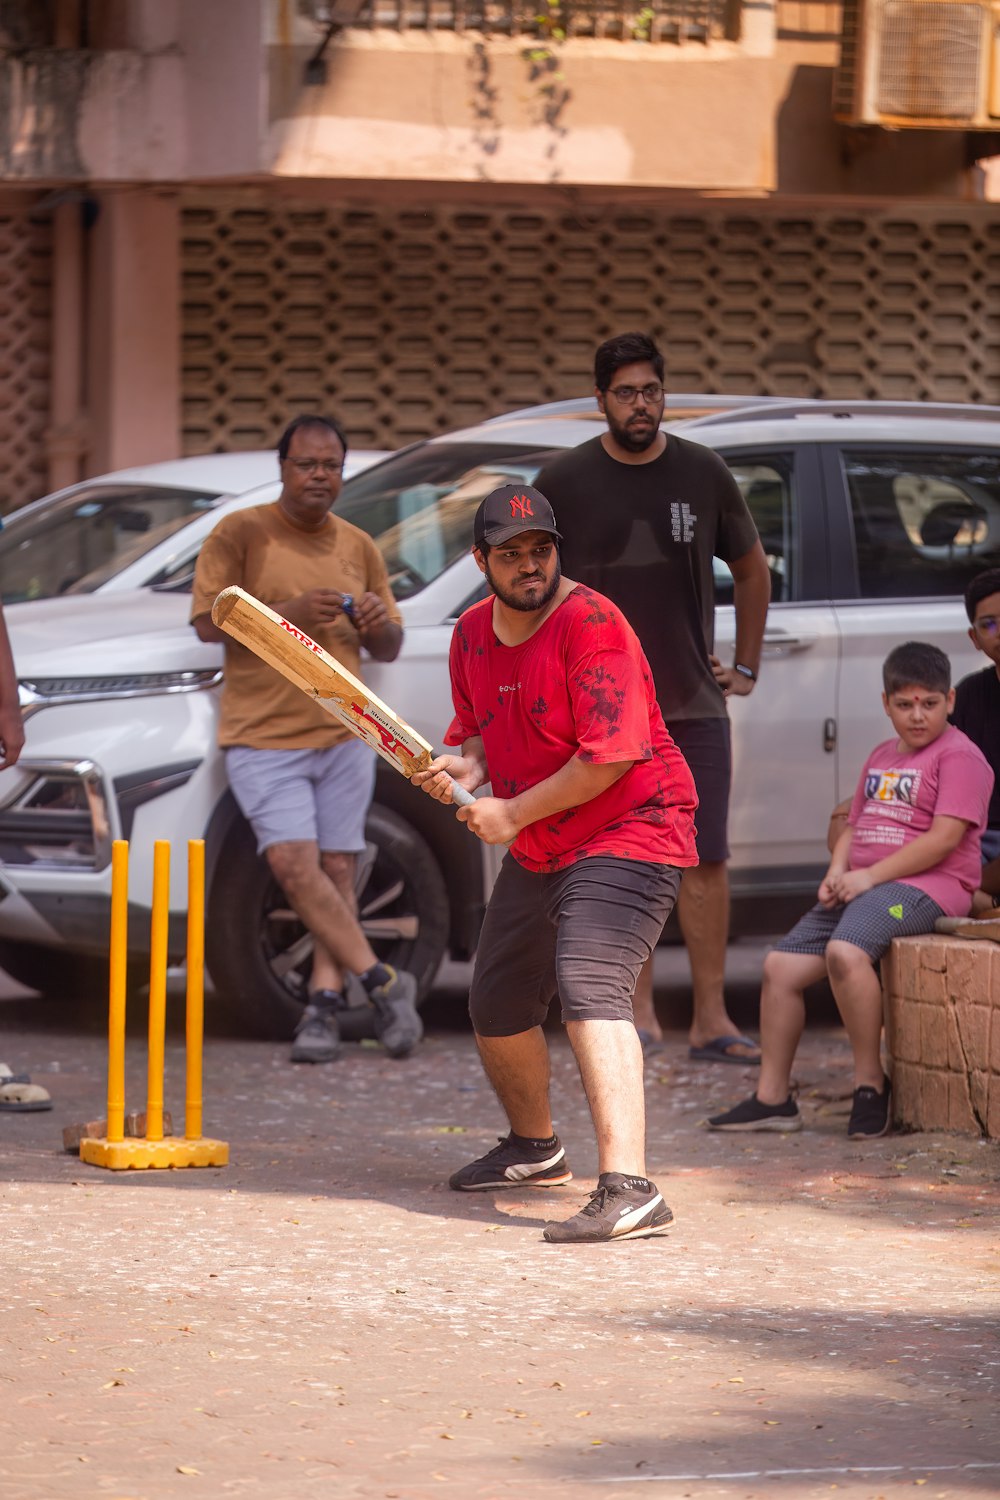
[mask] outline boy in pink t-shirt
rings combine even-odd
[[[983,753],[962,733],[947,723],[954,701],[948,657],[934,645],[911,641],[892,650],[883,667],[883,705],[896,733],[870,753],[859,780],[846,827],[837,840],[814,906],[765,959],[761,1004],[762,1064],[757,1092],[730,1110],[707,1121],[712,1130],[792,1132],[801,1128],[801,1116],[789,1089],[791,1068],[805,1022],[804,988],[828,975],[854,1053],[855,1087],[848,1134],[852,1139],[884,1136],[890,1125],[890,1084],[881,1063],[882,999],[878,963],[894,938],[932,931],[939,916],[967,916],[980,873],[980,844],[994,779]]]

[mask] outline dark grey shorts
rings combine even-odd
[[[822,956],[831,940],[847,942],[862,950],[875,962],[883,956],[894,938],[917,935],[933,931],[936,920],[943,915],[942,909],[928,896],[915,887],[901,882],[886,882],[857,897],[853,901],[828,909],[817,903],[776,946],[776,951]]]
[[[732,765],[730,720],[726,717],[667,721],[667,730],[690,767],[698,796],[695,839],[700,863],[721,863],[729,858],[728,833],[728,815]]]
[[[678,867],[604,856],[587,857],[551,875],[528,872],[507,854],[492,891],[476,956],[469,1006],[474,1029],[482,1036],[510,1036],[543,1024],[552,1001],[558,993],[563,1021],[632,1019],[632,998],[638,973],[654,947],[675,900],[680,878]]]

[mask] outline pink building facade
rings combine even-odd
[[[54,0],[36,7],[0,6],[0,328],[0,435],[7,458],[0,487],[3,510],[88,474],[186,453],[270,445],[291,411],[337,409],[357,443],[386,447],[523,404],[586,392],[593,344],[624,326],[647,326],[663,340],[674,389],[998,401],[1000,393],[1000,183],[981,116],[908,124],[846,123],[889,99],[837,74],[844,18],[840,5],[810,0],[656,0],[656,4],[551,3],[546,22],[512,0]],[[934,93],[916,73],[903,103],[915,111],[934,107]],[[933,0],[911,0],[924,31]]]

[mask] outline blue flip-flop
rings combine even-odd
[[[733,1034],[719,1037],[699,1046],[690,1046],[689,1051],[690,1060],[722,1063],[741,1066],[759,1066],[761,1059],[759,1049],[756,1057],[749,1057],[731,1054],[727,1048],[737,1045],[756,1048],[757,1044],[751,1039],[741,1034]]]

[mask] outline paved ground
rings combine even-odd
[[[281,1046],[217,1037],[206,1048],[207,1128],[231,1141],[233,1164],[221,1172],[109,1174],[59,1152],[61,1124],[94,1112],[103,1095],[105,1054],[98,1023],[16,1002],[0,1008],[0,1055],[30,1068],[57,1100],[53,1113],[0,1120],[3,1226],[0,1240],[2,1500],[342,1497],[479,1500],[735,1497],[984,1497],[1000,1490],[997,1147],[956,1137],[907,1135],[863,1146],[846,1141],[847,1051],[835,1030],[809,1031],[798,1070],[808,1127],[799,1137],[720,1138],[697,1128],[707,1109],[750,1091],[752,1072],[689,1063],[679,1032],[647,1070],[651,1167],[677,1217],[665,1239],[579,1249],[545,1245],[541,1224],[576,1210],[593,1184],[595,1157],[570,1053],[556,1035],[554,1098],[577,1181],[560,1190],[463,1197],[446,1189],[447,1173],[491,1145],[502,1126],[465,1031],[437,1029],[416,1058],[397,1064],[365,1045],[325,1070],[292,1070]],[[181,1113],[181,1037],[168,1044],[168,1104]],[[141,1041],[130,1067],[142,1097]]]

